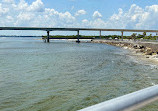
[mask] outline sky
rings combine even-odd
[[[0,25],[1,27],[10,26],[43,27],[70,27],[91,28],[106,28],[129,29],[158,29],[158,0],[0,0]],[[0,34],[1,36],[1,31]]]

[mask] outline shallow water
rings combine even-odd
[[[5,111],[10,111],[14,110],[21,111],[34,111],[41,110],[56,111],[65,110],[63,111],[72,110],[76,110],[120,96],[146,87],[151,86],[158,83],[158,67],[156,66],[141,63],[140,61],[136,61],[135,58],[130,56],[128,51],[120,48],[108,45],[102,44],[82,43],[78,44],[74,42],[64,41],[51,41],[51,43],[44,43],[36,38],[0,38],[0,105],[0,110]],[[155,110],[155,107],[151,107],[149,108]]]

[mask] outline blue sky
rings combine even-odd
[[[39,27],[79,27],[100,28],[110,28],[133,29],[158,29],[158,0],[0,0],[0,26],[25,26],[32,27],[30,26]]]
[[[93,13],[93,11],[98,10],[101,12],[106,14],[105,17],[106,15],[110,16],[114,13],[118,11],[119,8],[121,8],[125,10],[128,10],[132,4],[135,4],[143,8],[147,6],[154,5],[154,4],[158,4],[158,0],[43,0],[42,2],[44,3],[45,7],[49,8],[53,8],[59,11],[63,12],[67,11],[71,11],[73,13],[78,10],[82,9],[86,10],[90,13]],[[36,0],[26,0],[26,2],[28,2],[30,4]],[[71,10],[73,6],[74,8],[74,10]],[[20,0],[16,0],[17,3]]]
[[[135,4],[143,8],[147,6],[152,6],[150,5],[158,4],[158,0],[42,0],[46,8],[52,8],[60,12],[71,11],[69,12],[74,13],[79,10],[83,9],[87,11],[87,16],[90,20],[91,18],[90,14],[91,16],[93,13],[93,12],[97,10],[102,13],[102,14],[105,19],[111,16],[115,13],[118,13],[118,9],[121,8],[126,11],[130,8],[132,4]],[[36,0],[24,0],[30,4]],[[19,1],[20,0],[16,0],[17,4]]]

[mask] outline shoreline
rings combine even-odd
[[[128,50],[132,53],[129,55],[134,56],[140,60],[144,61],[151,64],[152,63],[153,65],[157,65],[158,67],[158,42],[148,42],[132,41],[124,41],[108,40],[94,40],[90,42],[93,43],[99,43],[106,44],[114,46],[120,47],[126,50]]]

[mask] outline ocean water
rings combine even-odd
[[[104,44],[84,43],[78,44],[74,42],[59,40],[52,41],[49,43],[45,43],[37,38],[0,38],[0,111],[74,111],[123,95],[154,85],[158,83],[158,67],[154,65],[144,64],[143,61],[137,61],[134,57],[130,56],[129,51],[121,48],[108,45]],[[158,108],[158,104],[154,102],[154,105],[151,105],[141,110],[149,110],[156,111]]]

